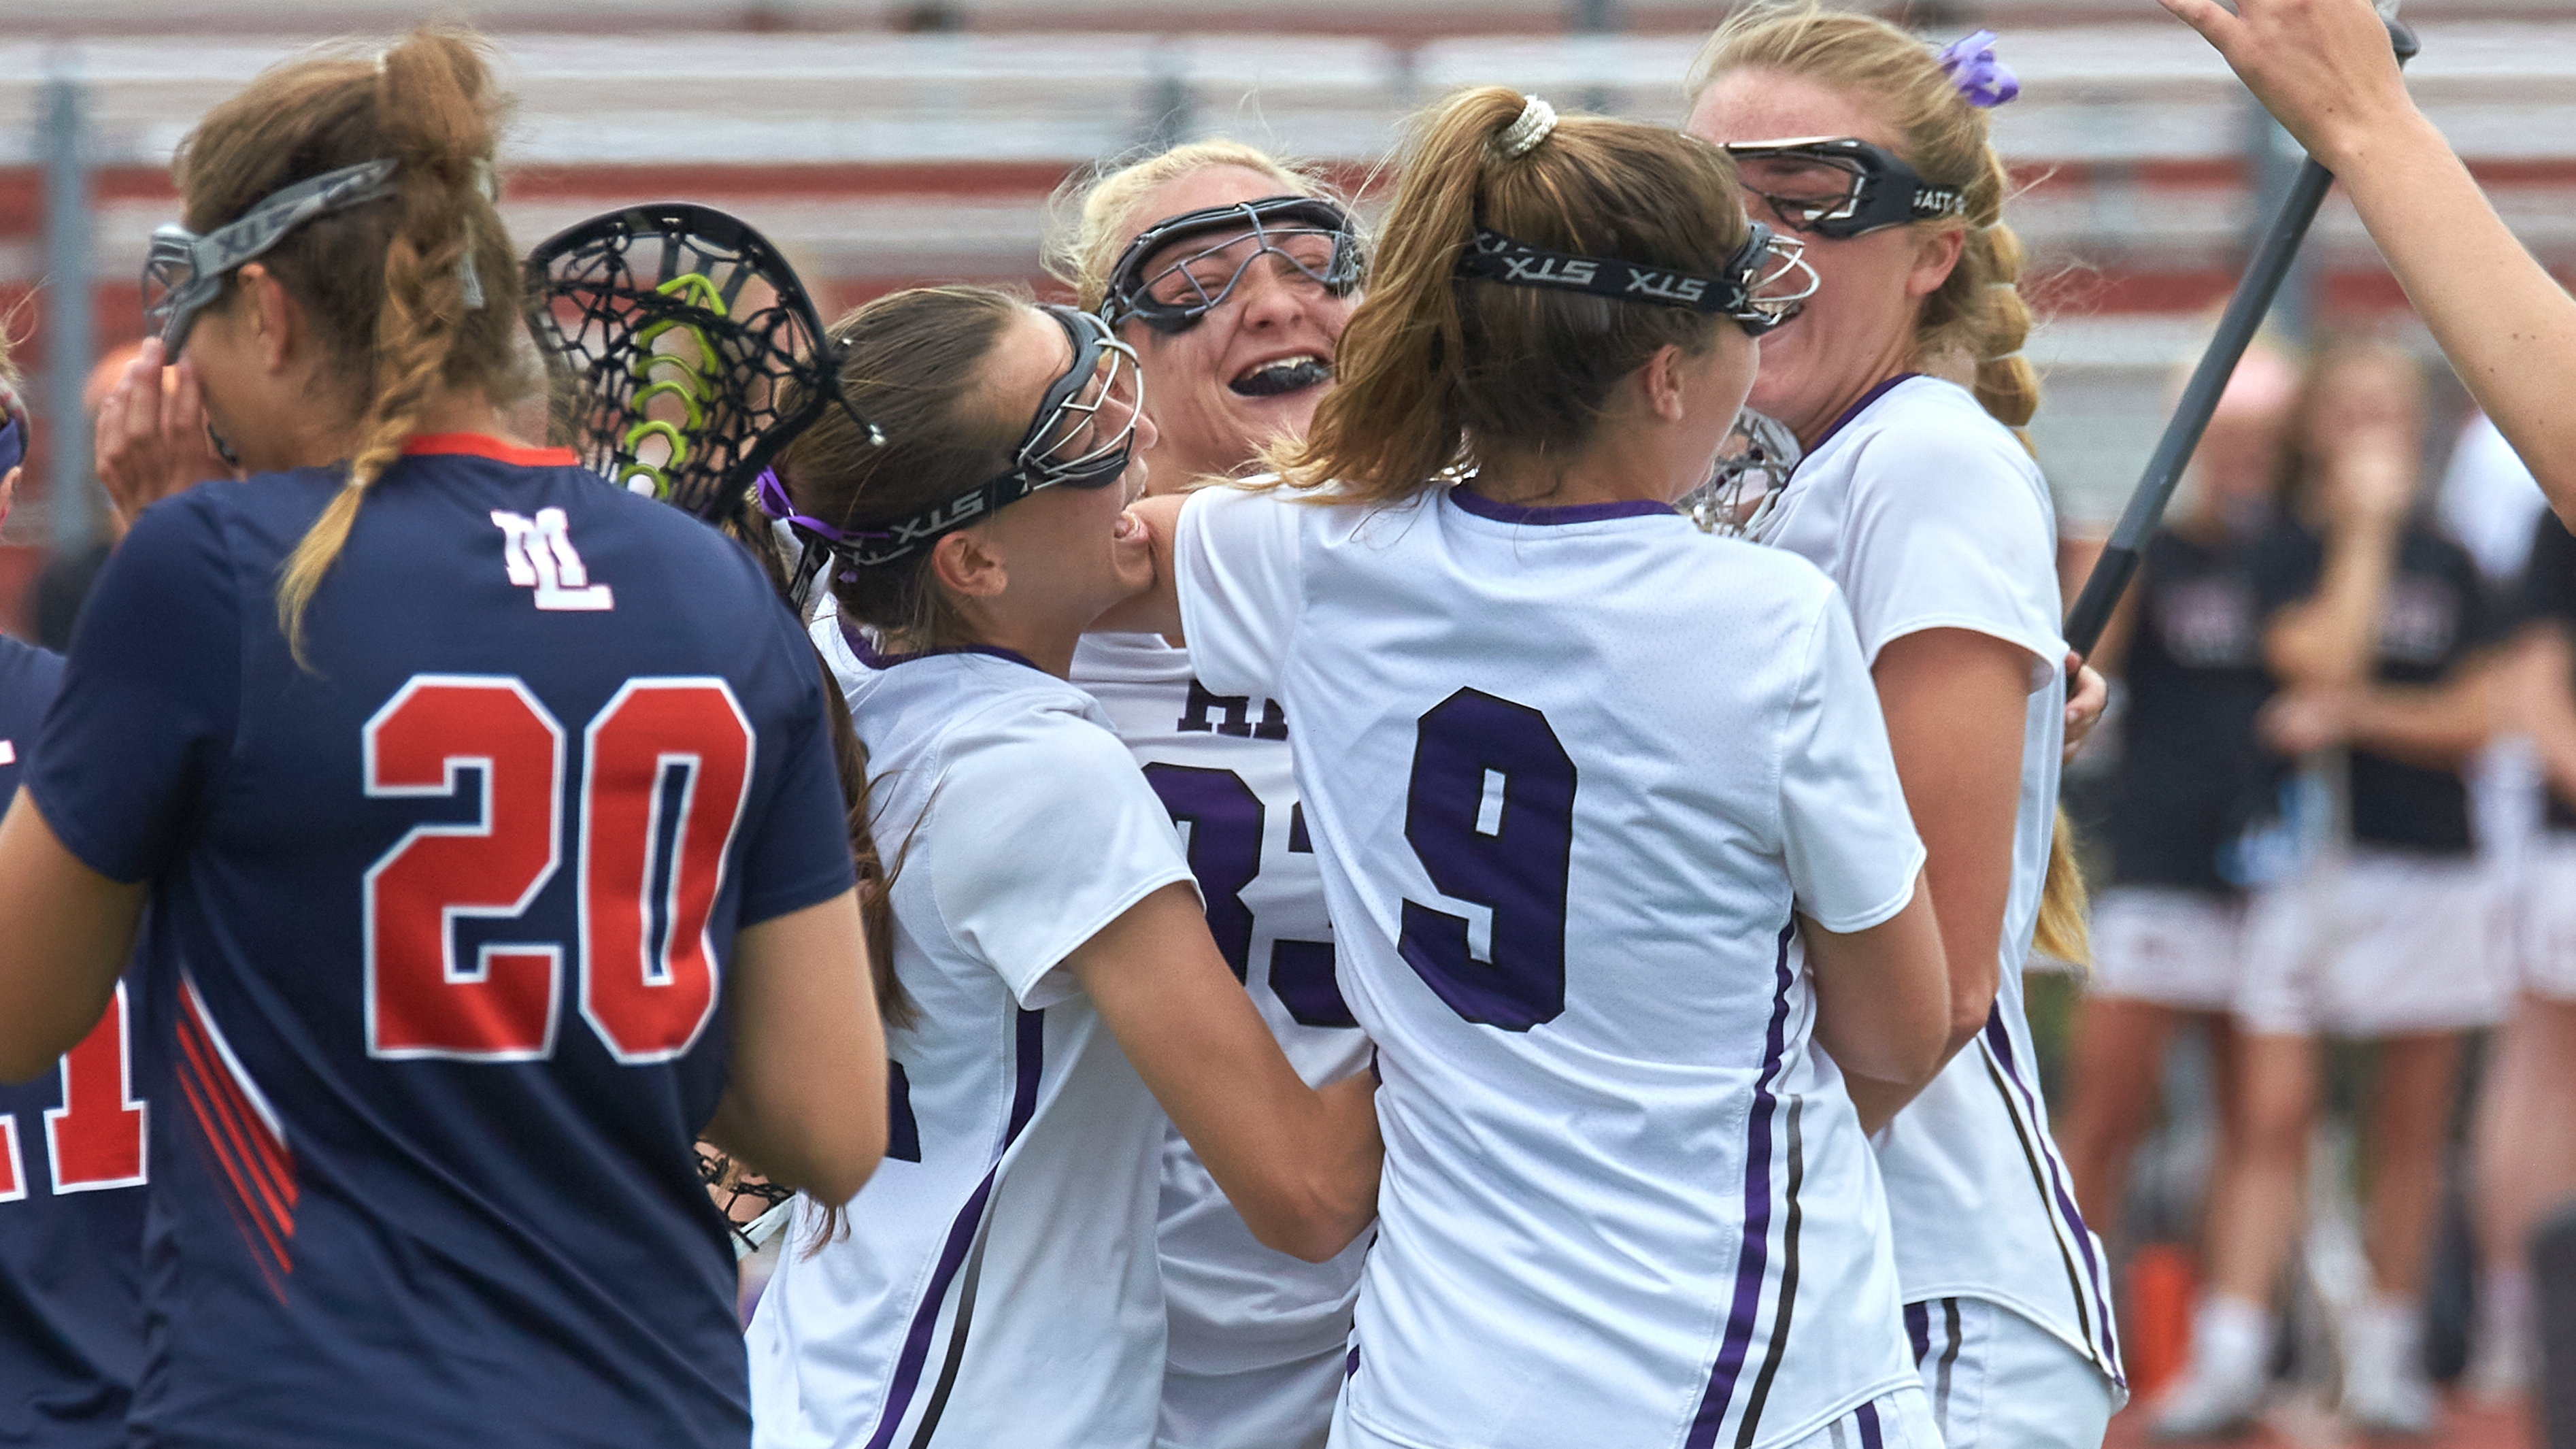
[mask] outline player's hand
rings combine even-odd
[[[2344,743],[2349,737],[2356,696],[2352,691],[2324,689],[2292,689],[2277,695],[2266,705],[2258,718],[2258,733],[2273,750],[2286,757],[2296,757]]]
[[[128,524],[151,503],[204,481],[238,475],[214,448],[200,387],[191,361],[165,370],[161,341],[147,338],[100,406],[96,430],[96,469],[122,522]]]
[[[2104,712],[2108,702],[2108,689],[2105,677],[2084,663],[2080,655],[2070,651],[2066,656],[2065,665],[2070,683],[2065,710],[2065,729],[2061,763],[2071,762],[2081,749]]]
[[[2233,14],[2214,0],[2158,0],[2163,7],[2194,28],[2215,47],[2256,96],[2322,165],[2342,171],[2371,135],[2419,116],[2403,85],[2387,29],[2368,0],[2236,0]]]

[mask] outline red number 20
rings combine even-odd
[[[61,1105],[42,1114],[52,1191],[56,1195],[142,1185],[146,1180],[146,1105],[135,1098],[131,1051],[130,1005],[126,986],[121,980],[101,1021],[60,1060]],[[14,1115],[0,1113],[0,1203],[27,1197],[28,1184]]]
[[[559,943],[484,943],[469,962],[457,960],[455,928],[459,918],[517,918],[558,871],[565,850],[562,794],[566,732],[520,680],[508,677],[421,675],[408,682],[365,726],[362,738],[368,795],[454,797],[462,768],[480,770],[480,807],[472,823],[418,825],[366,872],[363,897],[368,1047],[374,1057],[501,1061],[550,1057],[561,1018],[563,946]],[[729,686],[719,678],[630,679],[586,728],[576,850],[582,1014],[620,1062],[662,1061],[686,1052],[713,1014],[718,989],[709,924],[722,885],[726,854],[747,800],[755,737]]]

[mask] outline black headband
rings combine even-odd
[[[1730,318],[1755,335],[1778,325],[1789,314],[1785,304],[1767,305],[1755,298],[1763,263],[1774,251],[1774,237],[1767,225],[1753,223],[1744,242],[1729,259],[1723,276],[1711,277],[1609,257],[1562,252],[1538,247],[1481,227],[1457,261],[1456,276],[1673,307]]]

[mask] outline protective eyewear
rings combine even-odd
[[[201,237],[176,224],[160,226],[152,237],[141,279],[146,319],[159,330],[168,360],[176,361],[197,313],[219,297],[226,274],[269,251],[297,227],[320,217],[396,194],[394,160],[376,160],[334,170],[283,188],[262,199],[240,217]]]
[[[1115,483],[1127,470],[1143,405],[1143,379],[1133,349],[1116,339],[1101,319],[1070,307],[1050,305],[1040,307],[1065,330],[1073,352],[1071,364],[1044,392],[1030,426],[1013,450],[1010,468],[978,488],[905,518],[869,527],[842,527],[798,512],[774,470],[764,470],[755,487],[763,511],[826,544],[848,569],[883,567],[925,550],[941,538],[1047,486],[1097,489]]]
[[[1172,335],[1190,329],[1233,294],[1248,271],[1265,256],[1277,256],[1289,270],[1337,297],[1349,294],[1360,282],[1365,262],[1354,222],[1342,208],[1320,197],[1278,196],[1181,214],[1150,227],[1129,244],[1110,275],[1100,313],[1113,327],[1132,317],[1159,332]]]
[[[1803,243],[1777,236],[1765,225],[1754,222],[1719,276],[1709,277],[1610,258],[1551,251],[1481,228],[1457,262],[1457,276],[1519,286],[1540,287],[1684,309],[1727,317],[1756,337],[1787,321],[1817,289],[1818,277],[1803,259]]]
[[[1785,225],[1832,240],[1848,239],[1892,226],[1964,215],[1967,202],[1962,188],[1928,184],[1910,165],[1890,151],[1855,137],[1730,143],[1722,148],[1736,160],[1741,186],[1766,202]]]

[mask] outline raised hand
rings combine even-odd
[[[95,465],[121,520],[127,524],[153,502],[206,480],[236,477],[238,473],[215,449],[192,360],[165,370],[161,341],[148,338],[100,405],[96,429]]]
[[[2159,0],[2163,7],[2193,27],[2216,48],[2254,94],[2318,161],[2339,172],[2383,128],[2417,119],[2416,110],[2403,85],[2387,27],[2367,0],[2238,0],[2234,14],[2213,0]]]

